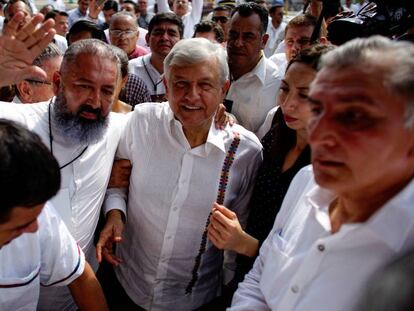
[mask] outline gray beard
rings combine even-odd
[[[98,113],[96,120],[85,119],[79,115],[82,110],[82,105],[75,114],[68,111],[67,101],[61,89],[59,93],[55,98],[53,119],[55,126],[55,128],[59,135],[66,141],[71,144],[87,144],[85,145],[93,144],[101,140],[107,129],[109,120],[108,116],[102,116],[101,112]]]

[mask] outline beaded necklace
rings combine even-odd
[[[235,158],[235,155],[239,145],[240,141],[240,134],[234,131],[234,138],[230,146],[224,161],[221,172],[218,190],[216,202],[219,204],[223,204],[229,178],[229,172]],[[206,249],[207,241],[207,237],[208,227],[210,223],[210,218],[212,214],[210,211],[204,229],[200,245],[198,254],[197,254],[192,272],[192,278],[186,287],[185,294],[188,295],[192,293],[192,290],[196,283],[198,279],[198,272],[201,262],[201,258],[204,253]]]

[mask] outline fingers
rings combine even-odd
[[[10,36],[15,36],[19,27],[24,20],[25,17],[23,12],[19,10],[7,24],[3,31],[3,35]]]
[[[114,225],[113,228],[113,235],[112,233],[113,241],[117,243],[118,243],[122,241],[122,239],[123,225]]]
[[[213,228],[210,227],[207,235],[209,239],[214,245],[215,246],[220,249],[223,249],[223,243],[221,242],[221,238],[217,231]]]
[[[132,166],[130,161],[126,159],[119,159],[114,161],[114,166],[119,166],[121,168],[131,168]]]
[[[215,208],[217,210],[220,212],[226,217],[230,219],[234,219],[238,217],[236,215],[234,212],[227,208],[223,205],[221,205],[215,202],[213,205],[213,212]]]
[[[34,31],[30,32],[25,32],[22,36],[29,34],[26,38],[20,41],[24,41],[25,45],[31,50],[32,54],[37,55],[47,47],[47,46],[52,40],[56,32],[54,28],[53,30],[54,23],[53,19],[48,19],[42,26]],[[19,33],[17,36],[19,36],[20,32]],[[31,24],[27,25],[30,26]]]
[[[106,261],[115,266],[117,266],[121,264],[123,262],[121,258],[120,258],[114,254],[112,253],[114,252],[107,250],[109,249],[104,248],[103,251],[103,257],[104,257]]]

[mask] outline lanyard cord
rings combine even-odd
[[[142,60],[141,58],[142,62],[142,63],[147,74],[150,79],[152,84],[153,84],[153,90],[155,94],[157,91],[157,87],[162,81],[162,79],[160,80],[156,83],[155,83],[150,74],[146,66],[143,57]]]
[[[48,113],[49,131],[49,140],[50,150],[53,156],[53,139],[51,123],[51,113],[50,109],[52,100],[51,100],[48,107]],[[77,156],[70,161],[65,164],[64,165],[59,167],[59,169],[62,169],[71,164],[83,155],[86,150],[87,150],[88,146],[86,146]]]

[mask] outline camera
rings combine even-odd
[[[337,15],[328,26],[328,38],[330,42],[336,45],[342,44],[356,37],[368,37],[377,34],[392,38],[397,37],[405,33],[407,29],[414,26],[414,0],[370,0],[356,15],[351,13],[346,15]],[[324,1],[325,4],[328,0]]]

